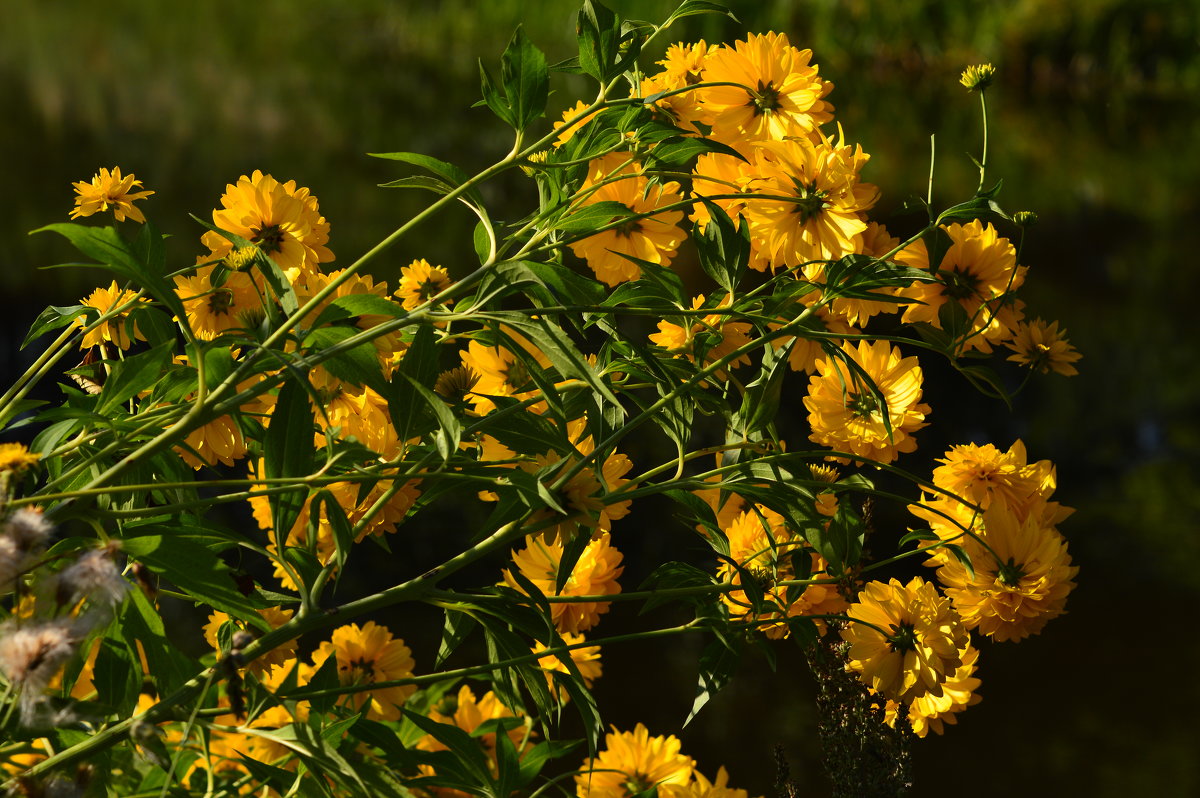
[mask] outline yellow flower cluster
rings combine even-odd
[[[728,538],[730,562],[722,562],[718,568],[718,577],[741,587],[745,578],[753,578],[764,598],[765,609],[758,612],[744,588],[723,593],[721,599],[731,618],[752,623],[769,638],[778,639],[788,636],[787,618],[842,613],[848,606],[833,583],[786,586],[779,583],[797,578],[793,559],[798,555],[809,560],[810,578],[814,580],[828,579],[827,564],[816,552],[803,552],[807,543],[787,529],[782,515],[760,505],[741,512],[722,530]],[[817,619],[816,624],[822,632],[825,627],[823,620]]]
[[[697,771],[695,760],[681,752],[681,741],[674,736],[651,736],[647,728],[639,723],[632,732],[621,732],[615,727],[605,737],[605,748],[594,758],[588,758],[575,778],[577,798],[629,798],[654,790],[661,796],[672,798],[748,798],[748,792],[728,787],[728,775],[724,767],[720,768],[716,779],[710,780]]]

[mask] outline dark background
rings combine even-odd
[[[983,701],[945,735],[915,744],[918,795],[1003,795],[1188,796],[1200,793],[1196,613],[1200,592],[1200,520],[1197,336],[1189,321],[1197,293],[1197,188],[1200,184],[1200,11],[1192,4],[1154,0],[844,1],[734,3],[745,28],[715,17],[690,19],[667,40],[731,41],[746,31],[785,30],[795,45],[812,48],[847,134],[873,156],[863,175],[885,191],[875,216],[900,233],[917,222],[898,213],[905,198],[925,193],[931,132],[937,134],[936,206],[968,197],[977,179],[965,153],[978,151],[978,103],[956,83],[963,65],[990,60],[1000,71],[992,102],[991,174],[1005,179],[1001,205],[1041,215],[1023,250],[1029,314],[1059,319],[1083,357],[1078,377],[1036,379],[1010,413],[933,363],[926,366],[933,423],[904,465],[922,474],[949,443],[1025,440],[1032,459],[1051,458],[1059,467],[1059,499],[1079,511],[1062,526],[1081,572],[1066,615],[1021,644],[985,645],[980,667]],[[426,198],[374,187],[407,172],[363,153],[400,150],[429,153],[473,170],[508,151],[508,133],[486,110],[469,108],[478,97],[476,58],[493,66],[517,22],[554,62],[573,54],[574,5],[559,0],[468,2],[265,0],[182,3],[7,0],[0,35],[0,145],[7,174],[0,224],[0,380],[7,384],[35,354],[16,350],[28,324],[46,304],[69,305],[109,279],[98,271],[36,269],[74,258],[63,240],[26,231],[68,218],[74,182],[117,164],[158,193],[140,206],[174,238],[168,250],[178,265],[192,262],[201,230],[185,214],[209,215],[227,183],[256,168],[312,188],[332,226],[331,246],[343,266],[412,215]],[[683,733],[684,748],[710,777],[724,763],[734,785],[765,795],[774,780],[772,746],[783,745],[804,795],[826,794],[816,746],[811,681],[796,647],[781,643],[774,674],[760,656],[745,660],[740,677]],[[625,729],[642,720],[657,734],[677,727],[691,705],[701,639],[605,651],[605,676],[595,687],[606,721]],[[420,256],[462,275],[473,260],[467,216],[451,212],[406,238],[373,271],[394,286],[401,266]],[[650,509],[617,528],[615,544],[640,558],[672,557],[692,545],[686,532]],[[514,175],[484,189],[500,218],[521,216],[535,201],[529,183]],[[399,614],[383,620],[413,644],[418,665],[431,662],[436,633]],[[578,77],[557,77],[550,116],[595,90]],[[661,21],[672,3],[613,3],[620,13]],[[400,533],[418,537],[431,527],[417,522]],[[630,609],[617,606],[611,627]]]

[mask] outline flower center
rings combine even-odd
[[[979,281],[977,277],[967,272],[950,271],[943,273],[945,284],[944,293],[955,300],[963,300],[977,295],[977,289]]]
[[[818,188],[815,180],[806,183],[793,179],[796,198],[794,205],[793,212],[800,215],[800,221],[802,225],[823,212],[829,193]]]
[[[443,288],[441,281],[434,277],[430,277],[418,283],[417,290],[417,295],[420,300],[427,301],[438,294]]]
[[[891,628],[891,635],[888,639],[888,643],[893,651],[905,652],[915,649],[917,641],[914,626],[909,623],[893,624]]]
[[[760,79],[755,90],[752,94],[750,104],[753,108],[755,116],[765,115],[774,112],[780,107],[778,90],[774,87],[772,82],[763,83]]]
[[[1000,564],[998,568],[997,578],[1000,583],[1007,587],[1015,587],[1019,585],[1020,581],[1025,575],[1021,567],[1016,564],[1014,559],[1010,557],[1007,563]]]
[[[227,289],[217,288],[209,295],[208,306],[210,313],[217,315],[228,315],[233,304],[233,293]]]
[[[876,398],[870,394],[850,394],[846,405],[853,415],[862,418],[868,418],[873,416],[879,409],[879,404]]]
[[[279,225],[272,225],[261,228],[250,240],[257,244],[266,252],[277,252],[281,250],[281,245],[285,235],[284,232]]]

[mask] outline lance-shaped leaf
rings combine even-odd
[[[264,476],[271,479],[306,477],[312,470],[314,451],[314,418],[307,392],[295,379],[286,382],[280,390],[264,440]],[[275,534],[281,541],[285,539],[299,516],[307,497],[307,489],[300,485],[295,489],[273,494],[269,498]]]

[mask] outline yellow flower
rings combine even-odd
[[[303,273],[316,272],[319,263],[333,261],[333,254],[326,246],[329,236],[330,225],[319,212],[317,198],[305,187],[297,188],[294,180],[282,183],[256,169],[251,176],[242,175],[236,184],[228,184],[221,200],[222,208],[213,211],[213,225],[253,242],[281,268],[289,280],[294,282]],[[211,250],[213,258],[223,258],[233,250],[233,243],[218,233],[211,231],[204,234],[202,241]]]
[[[622,591],[617,580],[623,570],[621,552],[611,545],[609,532],[602,532],[587,545],[563,587],[561,594],[556,593],[556,582],[564,548],[562,541],[551,541],[541,535],[527,535],[525,549],[513,553],[513,565],[546,596],[588,596],[615,595]],[[584,632],[597,624],[600,615],[608,612],[611,602],[594,601],[590,602],[556,602],[551,604],[552,619],[560,634]],[[508,569],[503,574],[506,583],[516,591],[525,592]]]
[[[114,167],[111,173],[105,168],[101,168],[98,174],[94,175],[90,183],[84,181],[74,182],[74,189],[77,195],[75,199],[75,207],[70,214],[70,218],[86,217],[102,211],[112,210],[116,221],[121,222],[127,217],[134,222],[145,223],[145,217],[140,210],[132,203],[156,193],[152,191],[131,192],[130,190],[143,184],[131,173],[122,178],[120,167]]]
[[[781,199],[755,198],[747,202],[745,212],[754,246],[773,268],[804,266],[804,275],[811,281],[819,280],[824,265],[810,262],[837,259],[862,249],[862,235],[867,228],[865,212],[877,202],[878,190],[874,185],[859,182],[859,172],[870,157],[858,146],[854,147],[822,138],[815,140],[804,138],[762,143],[754,148],[752,162],[758,178],[753,185],[754,191]]]
[[[991,63],[975,65],[969,65],[960,76],[960,83],[970,91],[982,91],[989,87],[993,81],[997,70]]]
[[[748,792],[743,789],[735,789],[728,786],[728,773],[722,765],[718,771],[716,779],[711,782],[698,771],[693,771],[694,780],[685,786],[674,784],[663,784],[658,791],[660,798],[749,798]]]
[[[449,274],[442,266],[432,266],[424,259],[418,259],[400,270],[402,275],[394,295],[402,300],[402,307],[407,310],[416,309],[453,284]]]
[[[915,282],[897,292],[899,296],[917,301],[906,305],[902,318],[903,323],[926,322],[941,330],[940,310],[947,302],[954,301],[960,305],[970,323],[964,343],[965,348],[990,353],[992,346],[1010,337],[1022,316],[1021,303],[1010,295],[1023,284],[1027,267],[1017,265],[1015,248],[1007,238],[1000,237],[993,225],[974,220],[965,225],[953,224],[941,227],[952,241],[939,265],[934,281]],[[927,269],[928,254],[922,242],[917,242],[896,258],[917,268]]]
[[[962,542],[974,569],[973,575],[957,558],[947,558],[938,570],[937,575],[967,628],[974,629],[998,641],[1017,640],[1039,633],[1048,621],[1062,614],[1079,568],[1072,566],[1065,540],[1056,529],[1044,525],[1040,514],[1033,513],[1023,522],[1001,504],[995,504],[984,513],[979,539],[965,538]]]
[[[339,679],[342,685],[360,685],[412,677],[415,664],[410,650],[401,639],[395,638],[387,628],[369,621],[362,627],[352,623],[334,630],[331,641],[323,642],[313,654],[313,666],[319,670],[331,655],[336,658]],[[347,695],[341,700],[357,711],[369,702],[368,719],[396,721],[401,717],[400,707],[416,689],[415,684],[381,688]]]
[[[706,123],[711,125],[713,139],[732,144],[804,136],[833,118],[833,106],[824,99],[833,89],[833,85],[818,76],[818,66],[810,64],[813,52],[792,47],[785,34],[770,32],[762,35],[752,34],[732,47],[726,45],[707,51],[701,78],[704,82],[734,83],[739,85],[706,87],[698,92]]]
[[[953,446],[938,462],[944,464],[933,470],[932,480],[936,486],[967,500],[985,509],[995,501],[1002,502],[1022,519],[1033,504],[1048,498],[1054,486],[1054,466],[1048,459],[1028,465],[1024,443],[1018,439],[1007,452],[1002,452],[991,444],[980,445],[968,444]]]
[[[762,613],[754,612],[752,603],[744,590],[736,589],[722,594],[721,601],[727,608],[731,618],[757,624],[756,628],[770,638],[779,639],[787,636],[790,631],[785,619],[798,616],[835,614],[843,611],[847,605],[834,584],[819,584],[785,587],[777,583],[797,578],[792,555],[805,544],[803,540],[797,539],[787,527],[781,514],[757,504],[755,509],[746,511],[734,518],[731,524],[723,529],[729,542],[730,558],[745,570],[753,574],[764,594],[765,608]],[[718,567],[719,579],[741,586],[743,575],[727,561]],[[814,578],[825,576],[828,565],[818,554],[803,555],[809,560],[809,569]],[[817,627],[824,632],[824,622],[816,618]]]
[[[1078,374],[1077,369],[1072,365],[1083,357],[1067,340],[1065,336],[1066,330],[1058,330],[1058,321],[1047,323],[1040,319],[1029,322],[1022,322],[1017,326],[1013,339],[1005,344],[1016,353],[1006,359],[1046,374],[1052,370],[1065,376],[1073,376]]]
[[[808,316],[806,323],[797,330],[798,335],[794,338],[781,337],[773,340],[773,345],[776,349],[791,346],[788,356],[789,367],[793,371],[803,371],[809,374],[816,373],[818,361],[825,353],[822,342],[827,341],[834,345],[840,346],[844,344],[844,339],[812,336],[805,334],[809,328],[822,333],[833,333],[839,336],[846,335],[859,335],[861,331],[847,324],[844,319],[833,314],[828,305],[818,304],[813,313]],[[819,292],[813,291],[801,297],[801,302],[806,305],[810,305],[819,299]],[[787,323],[795,321],[794,317],[790,319],[782,318],[777,322],[768,325],[770,330],[775,331]]]
[[[693,195],[700,198],[751,192],[758,175],[753,164],[724,153],[705,153],[698,158],[692,174]],[[710,200],[727,214],[735,224],[743,217],[749,199],[730,199],[723,198]],[[705,203],[697,201],[693,207],[691,217],[699,231],[705,232],[711,215]],[[763,259],[752,258],[750,264],[753,269],[765,270],[769,264]]]
[[[944,724],[956,725],[956,715],[983,700],[975,691],[980,687],[981,680],[973,676],[976,669],[979,650],[969,645],[961,657],[962,663],[955,673],[942,684],[942,696],[925,695],[913,700],[908,709],[908,720],[915,734],[923,739],[931,729],[940,736],[944,731]],[[888,701],[886,722],[893,726],[899,707],[895,702]]]
[[[554,526],[544,529],[539,533],[548,540],[568,540],[583,526],[593,538],[597,531],[611,531],[613,521],[623,519],[629,512],[632,500],[610,501],[607,495],[629,482],[624,476],[633,468],[632,463],[626,455],[614,451],[604,459],[599,474],[593,466],[585,466],[560,489],[565,507],[571,515]],[[594,453],[594,443],[591,436],[581,437],[586,430],[586,417],[569,422],[567,430],[569,438],[578,454],[585,457]],[[558,453],[551,451],[521,465],[524,470],[534,473],[563,460]],[[572,464],[578,461],[573,454],[567,458]],[[499,450],[493,448],[491,454],[499,454]]]
[[[804,401],[812,431],[810,439],[818,444],[884,463],[894,462],[899,453],[913,452],[917,447],[912,434],[926,425],[925,418],[931,411],[928,405],[921,403],[923,375],[916,357],[902,357],[900,350],[883,341],[871,342],[859,341],[856,349],[850,341],[843,344],[842,351],[868,375],[877,387],[884,401],[882,405],[866,384],[839,359],[827,356],[817,361],[817,374],[810,378],[809,394]],[[890,434],[884,423],[885,412],[890,423]]]
[[[648,97],[658,93],[685,89],[698,83],[709,50],[707,44],[702,40],[694,44],[674,44],[668,48],[665,59],[658,62],[664,69],[642,80],[637,96]],[[676,126],[695,134],[700,132],[694,123],[703,120],[704,114],[695,91],[683,91],[655,101],[655,107],[666,114]]]
[[[20,473],[36,465],[41,455],[37,453],[31,453],[25,445],[18,443],[0,443],[0,472],[15,473]]]
[[[581,798],[623,798],[636,795],[657,786],[686,786],[693,776],[694,760],[680,752],[680,741],[674,736],[662,736],[650,737],[647,728],[639,723],[632,732],[619,732],[614,726],[605,739],[605,747],[594,760],[589,758],[575,777],[577,796]]]
[[[497,396],[524,399],[534,396],[536,391],[525,362],[505,346],[488,347],[476,340],[470,340],[467,351],[460,353],[460,359],[463,366],[479,376],[468,397],[478,415],[485,415],[495,409],[495,404],[490,397]],[[506,335],[542,369],[550,368],[550,360],[538,347],[511,329],[505,329]]]
[[[846,614],[852,619],[841,631],[841,636],[850,646],[848,669],[858,672],[858,678],[872,689],[895,701],[907,702],[924,695],[942,696],[942,684],[957,671],[970,638],[948,599],[937,593],[937,587],[915,575],[906,585],[897,581],[867,583]]]
[[[902,307],[894,302],[842,297],[837,297],[828,305],[830,313],[850,326],[863,327],[876,314],[898,312]],[[901,242],[892,236],[883,225],[870,221],[862,234],[859,253],[878,258],[890,252]],[[894,294],[894,290],[887,288],[876,288],[869,291],[878,294]]]
[[[197,336],[205,340],[212,340],[224,332],[245,330],[254,318],[263,312],[263,297],[267,295],[251,274],[237,271],[227,272],[225,281],[219,286],[213,286],[212,279],[215,265],[198,266],[194,274],[175,276],[175,291],[184,305],[188,323]],[[198,263],[207,263],[212,258],[200,257]]]
[[[643,218],[626,221],[613,228],[570,244],[575,255],[585,260],[598,279],[610,286],[640,278],[641,267],[622,256],[626,255],[667,267],[687,234],[676,224],[684,218],[681,210],[670,210]],[[681,202],[679,183],[673,182],[651,184],[647,178],[638,174],[627,153],[613,153],[592,161],[587,179],[581,188],[581,192],[592,191],[580,205],[581,209],[600,202],[616,202],[625,206],[632,214],[653,213],[662,207]],[[614,177],[619,178],[591,190],[595,186]]]
[[[941,541],[961,546],[969,531],[978,531],[982,522],[980,514],[969,505],[952,498],[937,494],[936,496],[924,495],[920,503],[909,505],[908,509],[914,515],[928,524],[930,529]],[[946,548],[938,546],[933,546],[931,541],[927,546],[930,559],[926,561],[927,566],[947,562],[954,557]]]
[[[706,365],[718,361],[749,342],[752,325],[746,322],[728,321],[727,317],[717,312],[699,318],[687,328],[665,320],[658,322],[658,332],[649,336],[650,341],[666,349],[676,357],[685,357],[693,363],[696,359],[697,349],[701,350],[702,361]],[[732,367],[750,364],[750,358],[744,353],[725,365]],[[704,306],[705,295],[698,295],[693,299],[692,310],[699,310]],[[723,367],[714,373],[719,379],[727,379],[727,371]]]
[[[942,684],[957,672],[969,642],[968,633],[948,599],[938,594],[935,586],[917,576],[904,585],[894,578],[888,584],[874,581],[867,584],[847,613],[851,620],[841,631],[841,637],[850,644],[848,668],[858,673],[861,681],[886,697],[899,702],[909,702],[923,695],[942,696]]]
[[[258,676],[265,674],[273,668],[284,664],[295,657],[296,641],[293,639],[271,650],[247,664],[245,670]],[[217,610],[209,615],[208,622],[203,628],[205,640],[214,651],[220,651],[218,635],[222,626],[231,620],[230,615],[221,611]],[[279,607],[258,609],[258,614],[275,630],[291,619],[295,612]],[[240,629],[245,626],[240,622],[235,622]]]
[[[244,458],[248,453],[247,445],[238,423],[230,415],[224,415],[192,430],[186,436],[182,445],[175,447],[176,451],[188,465],[197,471],[205,465],[214,466],[219,462],[226,466],[232,466],[236,460]]]
[[[463,684],[455,697],[448,697],[439,702],[439,707],[429,712],[429,718],[436,722],[455,726],[470,734],[483,749],[489,760],[489,768],[494,776],[498,771],[496,756],[496,735],[493,731],[481,735],[473,734],[480,726],[489,721],[508,718],[522,717],[510,709],[490,690],[477,700],[471,688]],[[507,735],[520,755],[533,737],[527,721],[508,730]],[[416,744],[417,749],[425,751],[447,751],[447,746],[431,735],[425,735]],[[468,798],[468,794],[457,790],[433,786],[428,790],[440,798]],[[433,768],[423,764],[420,768],[422,775],[435,775]]]
[[[589,113],[567,127],[567,123],[584,112],[589,104],[581,100],[572,107],[564,111],[561,120],[553,124],[553,129],[560,132],[553,145],[558,148],[567,142],[591,120],[598,112]]]
[[[547,681],[551,689],[555,688],[553,673],[569,674],[569,669],[564,658],[572,660],[579,672],[586,687],[590,688],[595,680],[602,676],[601,652],[600,645],[575,648],[565,653],[548,654],[538,659],[538,665],[546,674]],[[561,635],[564,643],[573,646],[579,645],[585,642],[585,637],[581,634],[566,633]],[[547,651],[548,647],[539,641],[535,645],[532,650],[535,654]],[[560,696],[565,696],[565,691],[559,691]]]
[[[80,345],[81,349],[87,349],[109,341],[122,350],[128,349],[132,343],[129,332],[131,326],[133,330],[133,337],[139,340],[146,340],[136,324],[132,324],[129,320],[130,311],[138,305],[134,304],[101,324],[86,332]],[[137,294],[130,290],[121,291],[114,280],[108,288],[98,288],[86,298],[81,301],[83,305],[94,308],[104,314],[135,299]],[[84,327],[88,326],[83,316],[75,321],[76,326]]]

